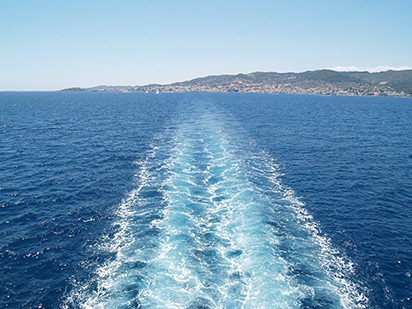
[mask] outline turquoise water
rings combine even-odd
[[[4,93],[0,95],[2,147],[1,159],[1,254],[2,290],[1,303],[4,307],[121,308],[141,307],[146,308],[406,308],[410,305],[411,230],[410,220],[412,144],[411,133],[412,100],[408,99],[228,94],[134,94]]]

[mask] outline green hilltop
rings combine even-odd
[[[187,81],[164,85],[155,84],[143,86],[102,86],[84,89],[74,88],[65,89],[65,91],[115,91],[130,92],[134,91],[151,92],[234,92],[304,94],[343,95],[362,95],[385,96],[412,96],[412,70],[394,71],[388,71],[375,73],[363,72],[339,72],[325,69],[325,70],[308,71],[300,73],[252,72],[248,74],[226,75],[217,75],[198,78]]]

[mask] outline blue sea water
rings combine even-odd
[[[242,94],[44,93],[0,93],[0,308],[412,308],[412,99],[379,97],[344,97]]]

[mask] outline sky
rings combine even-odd
[[[0,91],[17,90],[57,90],[69,87],[90,87],[100,85],[143,85],[153,83],[165,84],[210,75],[246,73],[258,71],[297,72],[327,68],[342,70],[404,68],[412,68],[412,0],[242,0],[53,0],[0,0]]]

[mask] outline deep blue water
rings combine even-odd
[[[393,98],[231,94],[51,93],[0,93],[0,308],[215,308],[412,308],[412,99]]]

